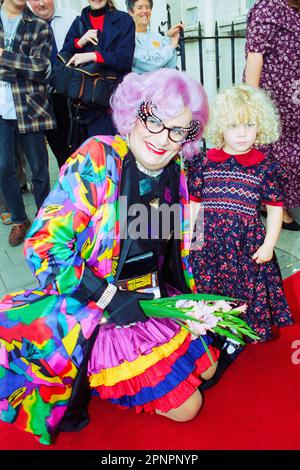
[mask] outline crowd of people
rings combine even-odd
[[[128,13],[119,11],[112,0],[90,0],[80,15],[69,9],[56,8],[53,0],[30,0],[26,1],[0,0],[0,210],[3,223],[12,223],[8,244],[15,247],[25,241],[25,256],[39,283],[37,288],[7,295],[0,301],[0,419],[33,434],[44,444],[53,443],[59,431],[78,431],[88,424],[91,392],[116,404],[142,412],[156,413],[174,421],[189,421],[197,415],[202,405],[202,392],[217,382],[228,366],[244,350],[235,341],[212,333],[196,338],[185,328],[170,318],[147,318],[139,302],[153,299],[153,292],[162,297],[185,293],[210,293],[242,299],[248,304],[243,318],[259,338],[256,342],[270,340],[273,326],[293,325],[293,319],[283,291],[282,282],[274,251],[281,229],[300,230],[287,209],[299,206],[299,138],[297,132],[299,109],[291,83],[299,78],[300,0],[258,0],[250,11],[247,31],[245,83],[221,91],[209,108],[204,88],[195,80],[177,69],[177,48],[182,24],[176,24],[163,36],[149,29],[153,0],[126,0]],[[100,105],[88,103],[62,93],[53,86],[53,74],[61,57],[67,57],[67,67],[89,70],[89,75],[98,74],[100,80],[113,82],[108,101]],[[17,148],[20,144],[30,166],[37,215],[33,223],[27,218],[17,173]],[[204,209],[204,243],[191,252],[190,232],[199,212]],[[130,230],[134,218],[131,209],[140,204],[146,209],[146,236],[138,236]],[[60,167],[59,179],[50,191],[47,141]],[[161,220],[157,215],[163,205],[168,207],[179,206],[178,217],[170,215],[167,232],[160,227]],[[203,134],[213,146],[204,155],[199,146]],[[266,230],[261,220],[261,207],[266,207],[267,221]],[[194,218],[190,218],[185,205],[193,207]],[[120,213],[124,197],[129,211]],[[149,281],[151,289],[141,289]]]

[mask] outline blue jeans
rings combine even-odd
[[[16,172],[17,166],[16,150],[17,138],[19,140],[32,172],[32,180],[36,205],[39,210],[50,189],[49,173],[48,168],[48,155],[45,140],[45,135],[42,131],[23,134],[19,133],[17,124],[17,120],[5,120],[0,115],[0,188],[5,198],[12,216],[13,223],[23,223],[27,218],[21,191],[19,185]]]

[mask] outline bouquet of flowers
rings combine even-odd
[[[236,299],[222,296],[207,294],[186,294],[176,296],[143,301],[139,302],[146,316],[161,318],[171,318],[185,328],[195,337],[200,337],[210,331],[223,336],[230,338],[243,345],[244,345],[243,335],[252,339],[260,339],[255,333],[239,315],[247,310],[247,305]]]

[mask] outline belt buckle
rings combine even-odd
[[[117,285],[121,290],[136,291],[144,293],[153,293],[155,298],[160,298],[161,294],[158,279],[158,272],[157,271],[140,276],[132,278],[125,279],[117,281]]]

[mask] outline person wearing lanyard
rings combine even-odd
[[[56,7],[53,0],[29,0],[29,4],[33,12],[40,18],[48,22],[53,34],[53,38],[51,56],[51,65],[53,66],[56,60],[57,53],[62,47],[67,33],[71,25],[79,13],[73,9],[65,8],[60,8]],[[58,166],[61,167],[65,162],[69,155],[69,151],[67,143],[67,138],[70,126],[70,121],[66,97],[54,90],[51,94],[51,101],[54,113],[57,123],[57,128],[46,132],[47,140],[54,155],[57,161]]]
[[[0,97],[0,188],[5,197],[8,206],[11,212],[13,224],[9,237],[9,245],[14,246],[21,244],[30,225],[25,209],[16,174],[16,145],[19,140],[31,168],[35,202],[38,210],[48,194],[50,187],[48,165],[48,156],[45,141],[45,131],[52,129],[55,123],[46,94],[46,73],[50,63],[51,43],[51,33],[48,25],[43,21],[35,16],[26,5],[26,1],[0,0]]]

